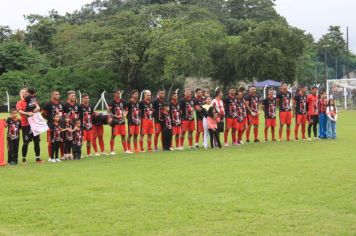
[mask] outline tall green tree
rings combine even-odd
[[[234,53],[237,68],[246,79],[253,80],[255,79],[260,80],[270,79],[292,83],[295,79],[299,57],[303,55],[304,41],[301,36],[302,32],[297,29],[281,23],[268,21],[260,23],[255,29],[242,34],[240,43],[235,46]]]
[[[9,39],[12,34],[12,31],[9,26],[1,26],[0,24],[0,43],[1,43]]]
[[[321,38],[317,43],[318,55],[320,61],[326,61],[327,67],[329,67],[333,70],[333,74],[328,73],[328,78],[338,78],[342,77],[343,73],[342,67],[346,65],[347,51],[346,42],[342,32],[340,26],[330,26],[327,33],[321,37]],[[325,71],[324,74],[325,76]]]
[[[37,50],[30,48],[23,43],[19,42],[11,41],[0,44],[0,75],[6,72],[19,70],[23,70],[28,69],[34,67],[45,67],[46,64],[44,59]]]
[[[213,62],[211,54],[217,42],[221,41],[224,37],[224,27],[216,20],[212,20],[208,11],[197,8],[192,8],[189,12],[177,19],[166,20],[161,22],[161,27],[156,28],[152,35],[153,40],[150,48],[148,52],[149,60],[146,67],[145,73],[151,76],[151,80],[155,80],[155,83],[165,87],[170,91],[176,86],[180,85],[186,76],[203,77],[209,76],[213,70]]]

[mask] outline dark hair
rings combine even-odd
[[[54,90],[50,93],[53,95],[53,94],[58,92],[59,94],[59,91],[58,90]]]
[[[209,97],[211,100],[211,96],[209,95],[205,97],[205,99],[206,101]]]
[[[11,108],[10,110],[10,114],[11,113],[15,111],[17,112],[17,109],[15,108]]]
[[[173,96],[173,95],[177,95],[179,93],[176,92],[172,92],[170,96],[171,99]]]
[[[319,93],[322,95],[326,93],[327,92],[324,90]]]
[[[137,89],[133,89],[130,94],[131,94],[131,96],[136,93],[140,93],[139,92]]]
[[[197,92],[202,91],[202,89],[198,88],[195,90],[195,93],[199,93]]]
[[[31,95],[33,95],[37,92],[36,91],[32,86],[31,88],[27,88],[27,92]]]
[[[333,106],[334,112],[336,112],[336,108],[335,101],[334,99],[329,99],[327,106],[329,107],[329,110],[331,106]],[[334,101],[334,103],[335,104],[331,105],[331,101]]]
[[[118,92],[121,92],[121,90],[117,88],[116,87],[113,91],[114,94]]]
[[[247,90],[243,87],[241,87],[237,90],[240,92],[245,92]]]
[[[216,90],[215,94],[215,98],[216,97],[221,94],[222,94],[222,91],[220,90]]]
[[[86,93],[83,93],[81,97],[84,98],[84,97],[88,97],[90,96]]]

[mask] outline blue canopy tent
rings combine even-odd
[[[276,81],[270,80],[264,80],[266,81],[259,82],[254,84],[254,86],[259,88],[263,88],[263,97],[266,98],[266,91],[267,87],[278,87],[282,84],[281,83]]]
[[[270,80],[264,80],[266,81],[259,82],[254,84],[254,86],[259,87],[278,87],[282,84],[281,83],[276,81]]]

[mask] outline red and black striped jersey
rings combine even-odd
[[[144,101],[141,101],[139,105],[140,111],[140,117],[144,119],[154,120],[153,119],[153,111],[154,111],[152,102],[147,102],[143,100]]]
[[[194,103],[193,99],[189,99],[183,98],[180,102],[181,114],[182,120],[189,121],[194,120]]]
[[[127,105],[125,101],[121,99],[119,100],[113,99],[109,104],[109,110],[111,114],[115,116],[119,123],[120,124],[125,124],[125,120],[124,113],[127,108]]]
[[[170,106],[170,113],[172,121],[172,125],[175,126],[180,126],[181,124],[181,108],[179,103],[177,102],[171,101]]]

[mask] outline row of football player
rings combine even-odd
[[[59,91],[52,91],[51,100],[43,107],[42,112],[52,130],[47,133],[48,152],[52,159],[56,159],[54,156],[58,150],[57,146],[62,147],[66,145],[53,145],[55,133],[53,122],[56,115],[61,121],[63,116],[69,119],[68,125],[74,126],[74,121],[79,120],[81,125],[83,140],[87,145],[87,155],[91,156],[91,146],[93,145],[96,155],[100,155],[96,143],[98,138],[101,151],[104,156],[103,124],[109,124],[113,127],[110,143],[111,154],[115,155],[114,148],[114,141],[116,136],[121,136],[125,153],[131,153],[131,139],[133,139],[135,152],[144,151],[143,142],[145,134],[147,138],[148,151],[152,151],[152,135],[154,135],[154,150],[158,150],[158,142],[160,134],[164,133],[163,126],[167,126],[167,122],[171,123],[171,131],[174,138],[176,149],[181,150],[183,147],[186,133],[188,134],[189,148],[193,148],[193,132],[196,131],[195,140],[195,147],[199,147],[200,136],[205,133],[204,138],[204,147],[207,148],[208,130],[208,110],[204,113],[203,105],[210,96],[207,92],[197,88],[193,98],[191,90],[187,88],[184,92],[184,96],[179,102],[177,92],[171,95],[169,104],[165,104],[165,94],[163,90],[158,92],[157,98],[153,103],[149,89],[144,92],[144,99],[139,102],[139,92],[135,90],[131,91],[131,98],[127,103],[121,98],[121,90],[114,90],[114,98],[109,105],[109,115],[97,114],[89,103],[89,95],[82,94],[82,104],[77,104],[75,92],[70,90],[67,94],[67,101],[64,105],[60,101]],[[272,140],[275,141],[274,130],[276,123],[276,107],[280,106],[280,121],[279,138],[282,139],[283,128],[286,124],[287,140],[290,140],[290,127],[293,115],[296,119],[295,139],[298,140],[299,125],[302,129],[302,138],[305,139],[305,130],[306,122],[309,121],[308,131],[310,139],[312,128],[317,139],[317,122],[321,124],[321,139],[326,137],[324,126],[324,118],[337,119],[336,108],[332,100],[328,102],[325,97],[325,93],[321,93],[321,97],[317,96],[317,88],[313,87],[310,94],[305,96],[307,88],[300,88],[293,100],[292,95],[287,89],[287,85],[283,84],[276,98],[273,95],[275,91],[270,90],[268,98],[262,101],[265,113],[265,138],[267,142],[267,132],[271,126]],[[259,116],[261,102],[254,86],[250,86],[249,91],[245,94],[244,89],[229,89],[227,98],[223,100],[223,94],[221,90],[216,91],[215,98],[207,105],[212,108],[212,116],[217,124],[217,131],[224,131],[224,146],[228,146],[228,134],[231,129],[232,142],[237,145],[242,144],[242,136],[246,130],[246,142],[250,142],[250,131],[253,126],[254,141],[259,142],[258,136]],[[33,140],[35,144],[36,161],[40,163],[39,137],[33,136],[27,118],[37,112],[41,111],[36,98],[34,89],[22,89],[20,93],[21,99],[17,104],[17,109],[21,116],[21,122],[24,143],[22,149],[23,162],[26,162],[26,157],[28,144]],[[169,121],[164,121],[164,104],[169,109]],[[65,153],[66,148],[60,148],[65,158],[71,158],[71,153]],[[67,129],[69,137],[74,128],[58,128],[63,136],[63,129]],[[128,123],[128,138],[126,135],[125,116]],[[138,136],[140,136],[140,147],[138,147]],[[163,134],[160,140],[164,141]]]

